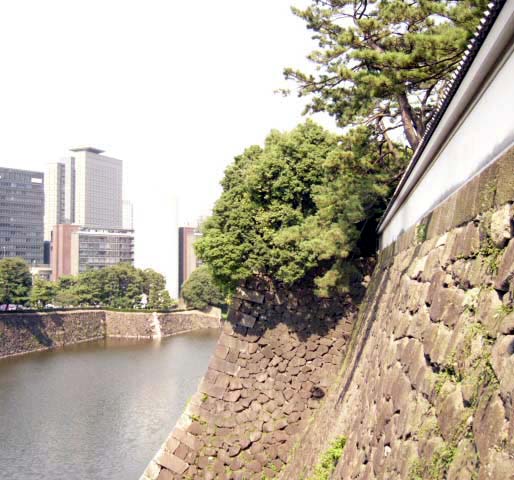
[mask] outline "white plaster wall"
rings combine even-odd
[[[421,218],[454,192],[514,143],[514,56],[512,53],[484,93],[443,148],[435,160],[411,192],[409,196],[382,231],[381,246],[383,248],[390,244],[404,231],[418,222]]]

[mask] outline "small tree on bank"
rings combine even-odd
[[[29,296],[32,283],[32,278],[27,264],[22,258],[5,258],[0,261],[0,304],[7,304],[26,305],[29,300]]]
[[[225,304],[225,297],[214,281],[208,267],[204,265],[202,265],[192,272],[189,278],[184,284],[182,290],[182,295],[188,307],[202,310],[210,306],[215,306],[220,307]]]
[[[37,309],[45,308],[45,306],[54,302],[57,292],[57,283],[37,277],[33,281],[32,289],[30,295],[30,302],[31,306]]]

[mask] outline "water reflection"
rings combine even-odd
[[[42,352],[0,360],[0,478],[15,480],[46,479],[123,480],[137,479],[171,429],[204,372],[218,336],[218,331],[208,330],[173,337],[153,340],[109,339],[71,346],[56,351]]]

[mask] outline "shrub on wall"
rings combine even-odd
[[[316,281],[319,293],[325,295],[334,289],[346,289],[355,271],[356,260],[361,252],[360,238],[365,226],[380,216],[398,180],[406,159],[401,148],[393,149],[383,145],[384,139],[367,127],[359,127],[342,136],[331,133],[310,120],[288,132],[271,131],[263,147],[251,146],[229,166],[222,181],[223,193],[215,205],[212,216],[203,224],[203,235],[195,244],[196,253],[210,266],[215,280],[225,289],[230,291],[242,280],[259,273],[292,285],[312,272],[318,272]],[[368,229],[368,234],[375,235],[374,229]]]

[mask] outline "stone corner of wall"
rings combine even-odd
[[[265,475],[272,479],[273,469],[283,468],[295,443],[308,424],[309,419],[319,408],[340,362],[351,328],[353,315],[338,298],[331,301],[317,299],[300,288],[297,292],[283,291],[262,279],[253,279],[237,290],[232,303],[227,321],[222,322],[222,331],[206,373],[182,416],[165,443],[143,474],[144,480],[192,478],[222,478],[230,470],[232,477],[259,480]]]

